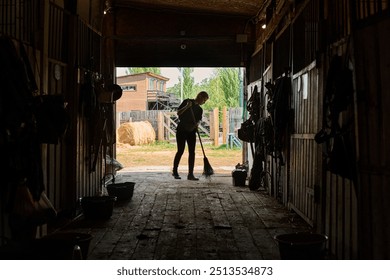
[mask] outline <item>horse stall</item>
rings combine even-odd
[[[388,258],[388,220],[386,201],[388,193],[385,187],[388,176],[385,169],[387,150],[384,140],[388,133],[384,107],[388,104],[385,94],[388,56],[385,52],[389,44],[389,38],[379,35],[389,28],[388,20],[389,4],[385,1],[326,1],[310,0],[290,11],[283,11],[284,7],[277,5],[270,9],[272,16],[252,58],[248,82],[252,91],[256,85],[259,105],[255,114],[263,118],[271,116],[273,128],[273,149],[266,157],[272,181],[269,193],[303,218],[317,232],[328,236],[328,259]],[[288,85],[279,93],[283,81]],[[262,135],[257,133],[256,143]],[[278,114],[278,101],[280,106]]]
[[[52,2],[35,0],[31,1],[17,1],[12,5],[2,2],[0,25],[3,54],[6,45],[18,55],[7,57],[7,62],[1,70],[4,78],[3,84],[11,88],[18,87],[25,89],[25,95],[15,94],[3,102],[16,118],[10,120],[10,125],[16,122],[24,123],[24,134],[10,134],[10,138],[2,144],[9,165],[5,172],[9,176],[4,176],[0,214],[0,227],[1,245],[6,244],[10,238],[26,239],[44,236],[52,232],[68,222],[81,213],[80,198],[93,195],[101,191],[101,180],[104,176],[104,154],[112,152],[114,138],[113,134],[113,103],[99,100],[98,95],[100,71],[101,35],[74,13],[72,7],[61,7]],[[31,204],[30,212],[28,206],[32,196],[38,196],[38,206]],[[33,222],[25,224],[22,220],[23,216]],[[32,210],[43,206],[43,210],[38,213]],[[46,215],[43,211],[47,208],[53,210]],[[24,68],[18,68],[20,59]],[[19,108],[20,104],[26,104],[24,109]]]

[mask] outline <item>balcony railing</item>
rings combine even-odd
[[[147,93],[147,97],[148,109],[151,110],[166,110],[171,111],[175,109],[179,106],[180,102],[180,101],[174,94],[165,92],[164,91],[154,90],[148,90]]]

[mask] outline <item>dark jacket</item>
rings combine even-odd
[[[179,130],[183,130],[189,132],[195,132],[197,127],[197,124],[201,121],[203,113],[203,109],[201,108],[199,104],[196,104],[194,99],[185,99],[180,105],[178,108],[178,111],[183,108],[189,103],[187,102],[191,102],[191,106],[183,111],[179,116],[179,123],[177,129]]]

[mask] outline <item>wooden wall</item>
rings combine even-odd
[[[314,140],[315,133],[319,130],[319,119],[321,115],[322,96],[322,92],[319,88],[319,71],[314,61],[313,63],[294,75],[293,78],[293,94],[291,102],[291,108],[294,113],[294,116],[290,139],[290,163],[289,161],[290,175],[288,193],[288,202],[290,207],[300,214],[310,225],[314,226],[316,222],[319,199],[318,192],[321,185],[321,149]]]
[[[20,1],[12,1],[13,6],[10,1],[4,1],[0,3],[0,36],[5,36],[16,42],[21,42],[24,44],[28,58],[31,62],[32,69],[35,73],[39,71],[40,63],[40,54],[34,52],[35,49],[40,50],[40,47],[36,38],[37,31],[39,28],[39,19],[38,17],[41,6],[39,0],[33,0],[23,3]],[[8,225],[9,201],[9,193],[7,193],[7,187],[9,183],[9,174],[4,174],[4,170],[8,170],[6,168],[2,169],[2,175],[0,207],[0,245],[6,244],[5,243],[10,234],[10,230]],[[36,81],[39,87],[39,79],[37,76]],[[4,145],[2,141],[0,145]],[[3,166],[6,166],[6,161]],[[1,146],[2,150],[3,152],[3,146]]]
[[[357,71],[356,76],[356,102],[358,113],[356,117],[358,134],[357,142],[359,147],[358,160],[358,166],[360,177],[359,194],[359,233],[360,257],[364,259],[390,259],[390,197],[389,178],[390,154],[388,140],[390,136],[390,120],[388,112],[390,105],[389,89],[390,85],[389,73],[390,57],[389,53],[390,45],[390,38],[382,34],[388,34],[390,29],[390,19],[388,18],[367,26],[367,22],[361,22],[361,27],[356,32],[354,43],[355,62]]]
[[[86,116],[85,110],[81,110],[83,105],[81,96],[86,93],[81,92],[81,87],[86,83],[85,74],[98,75],[100,63],[100,35],[81,19],[60,7],[53,4],[49,4],[45,18],[47,22],[48,36],[44,39],[47,43],[47,58],[43,57],[43,71],[47,71],[47,94],[62,95],[65,99],[70,117],[70,123],[65,135],[57,145],[49,144],[42,145],[44,160],[47,191],[57,210],[71,216],[77,215],[79,211],[79,198],[88,195],[93,195],[99,191],[102,175],[102,149],[100,149],[96,166],[93,171],[92,165],[94,144],[92,140],[94,130],[93,119]],[[60,78],[54,76],[55,67],[60,68],[62,73]]]
[[[359,216],[356,186],[353,180],[349,179],[331,172],[326,168],[328,157],[325,156],[328,152],[326,144],[321,144],[323,151],[323,172],[322,207],[322,230],[329,236],[328,247],[330,258],[343,259],[358,259],[358,216]],[[324,57],[323,64],[324,75],[323,86],[324,92],[326,88],[326,78],[329,74],[329,68],[331,61],[331,57],[338,54],[344,58],[348,57],[349,49],[348,39],[346,40],[341,40],[333,45],[328,54]],[[340,123],[342,127],[348,122],[352,122],[353,129],[354,107],[351,103],[347,110],[343,111],[340,115]],[[350,58],[346,60],[348,64]],[[350,147],[349,143],[345,144]],[[355,133],[351,131],[352,135]]]
[[[291,69],[292,94],[290,103],[291,113],[289,128],[289,143],[284,155],[287,160],[286,165],[282,166],[273,158],[269,158],[273,181],[273,188],[269,193],[296,212],[313,227],[313,231],[326,234],[329,238],[328,246],[330,258],[349,259],[355,259],[358,255],[358,203],[354,184],[350,181],[327,171],[324,155],[325,147],[314,140],[316,134],[322,128],[323,116],[323,96],[326,85],[327,73],[331,57],[336,54],[345,55],[351,26],[349,14],[350,8],[349,1],[324,1],[313,0],[305,2],[303,7],[296,7],[296,13],[290,21],[281,21],[275,30],[279,32],[262,43],[264,47],[272,47],[272,74],[264,70],[263,75],[266,81],[273,81],[284,74],[287,68]],[[259,65],[255,74],[260,69],[265,69],[264,65]],[[264,63],[264,58],[255,60]],[[331,9],[335,5],[338,9]]]
[[[93,140],[91,119],[87,118],[81,108],[80,89],[85,82],[84,78],[87,71],[98,77],[100,70],[100,34],[93,29],[74,13],[68,11],[52,2],[35,0],[37,1],[15,1],[14,5],[5,5],[0,7],[3,16],[0,21],[0,34],[7,36],[25,45],[32,68],[39,88],[36,95],[58,95],[64,98],[69,116],[69,124],[65,134],[59,139],[58,143],[41,143],[43,178],[46,193],[61,218],[73,219],[80,212],[79,198],[86,195],[93,195],[99,191],[103,174],[103,148],[99,149],[97,153],[98,160],[95,168],[91,168]],[[9,237],[8,220],[6,212],[1,202],[0,219],[0,232],[2,237]],[[44,235],[56,228],[50,224],[39,228],[38,235]],[[11,21],[15,25],[8,25]]]
[[[266,109],[268,105],[269,99],[267,95],[267,90],[265,87],[265,83],[272,81],[272,65],[266,63],[266,56],[267,50],[265,48],[262,53],[263,55],[262,62],[264,63],[262,69],[264,69],[262,73],[262,80],[258,80],[258,86],[261,94],[260,99],[263,106],[260,116],[264,118],[268,117],[270,115]],[[271,182],[268,192],[271,195],[276,196],[276,189],[279,183],[277,174],[276,170],[276,165],[273,158],[269,155],[267,155],[266,160],[264,168],[271,174]],[[269,48],[268,52],[270,52],[271,48]],[[263,87],[263,89],[260,88]]]

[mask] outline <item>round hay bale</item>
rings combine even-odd
[[[143,124],[141,124],[142,132],[143,130],[142,135],[144,139],[143,140],[145,144],[149,144],[154,142],[156,138],[156,134],[154,129],[150,122],[146,121],[143,121]]]
[[[132,146],[145,144],[149,144],[155,142],[156,134],[150,122],[146,121],[141,121],[139,122],[130,122],[122,124],[118,129],[118,141],[121,143],[129,144]]]

